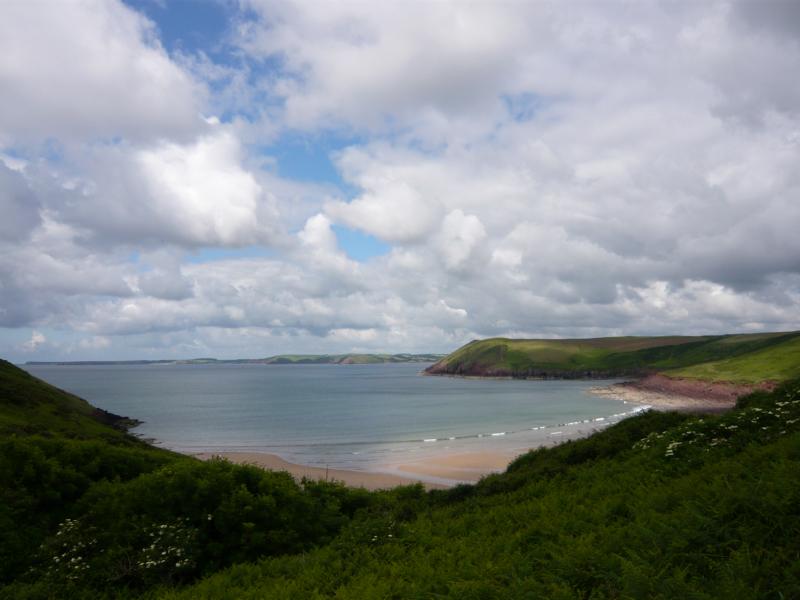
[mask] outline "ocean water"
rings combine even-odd
[[[582,435],[625,417],[642,408],[588,393],[589,388],[611,382],[468,379],[419,375],[424,365],[410,363],[377,365],[204,365],[24,366],[29,372],[108,411],[145,421],[132,431],[167,448],[188,453],[235,451],[260,451],[276,454],[292,462],[352,469],[371,469],[385,464],[419,458],[435,452],[519,450]]]

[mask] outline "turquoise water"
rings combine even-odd
[[[589,388],[604,384],[596,381],[550,381],[486,380],[420,376],[421,364],[390,364],[382,365],[292,365],[26,366],[27,371],[108,411],[145,421],[133,431],[166,447],[183,452],[261,451],[277,454],[290,461],[305,464],[360,469],[441,451],[503,450],[525,448],[580,435],[630,414],[634,406],[586,393]]]

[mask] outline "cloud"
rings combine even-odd
[[[40,347],[46,343],[46,337],[41,333],[35,330],[33,330],[30,339],[22,344],[22,351],[28,353],[37,351]]]
[[[161,142],[140,147],[124,145],[94,147],[76,158],[83,163],[77,177],[66,174],[48,182],[49,189],[44,201],[53,215],[61,221],[79,229],[89,243],[162,245],[171,244],[188,247],[207,246],[243,246],[274,241],[280,228],[273,197],[263,188],[256,177],[245,164],[245,157],[239,140],[221,125],[214,130],[187,143]]]
[[[457,208],[445,217],[436,243],[439,251],[443,256],[446,269],[459,269],[465,267],[470,259],[474,254],[477,247],[486,237],[486,233],[482,223],[475,215],[466,215]]]
[[[95,42],[109,39],[128,48],[126,56],[165,75],[139,83],[156,86],[165,104],[119,100],[117,113],[98,108],[96,124],[70,103],[42,117],[41,131],[70,139],[51,152],[29,146],[21,153],[0,142],[6,168],[0,165],[0,204],[8,218],[0,227],[0,323],[9,328],[56,328],[84,338],[114,340],[104,351],[121,356],[197,355],[258,356],[289,351],[448,350],[475,337],[501,335],[560,337],[798,329],[800,297],[800,112],[793,72],[800,71],[800,46],[791,34],[793,10],[782,5],[772,12],[750,2],[673,3],[653,1],[620,4],[508,3],[316,4],[251,0],[233,17],[238,27],[230,43],[237,60],[215,65],[209,54],[172,61],[158,44],[152,24],[112,2],[88,22]],[[341,178],[313,185],[283,177],[282,136],[301,135],[328,157]],[[20,124],[6,124],[6,137],[34,135],[41,99],[24,109],[25,81],[43,82],[54,67],[37,61],[10,83]],[[391,246],[386,254],[355,262],[337,237],[336,224],[365,232]],[[202,249],[233,251],[253,245],[269,255],[191,263],[185,257]],[[108,81],[77,60],[70,68],[87,93]],[[202,106],[212,106],[221,118],[193,121]],[[122,60],[118,69],[136,83],[137,71]],[[7,45],[33,51],[15,36]],[[179,115],[172,126],[162,125],[172,111]],[[54,53],[65,42],[54,34]],[[66,16],[89,5],[75,3]]]
[[[105,349],[111,347],[111,341],[109,338],[101,336],[93,336],[93,337],[81,339],[78,344],[78,347],[83,350],[88,350],[93,351]]]
[[[23,175],[17,170],[8,167],[4,160],[0,160],[0,223],[0,240],[19,242],[27,238],[30,234],[41,222],[39,211],[40,207],[38,200],[28,185]]]
[[[242,29],[240,43],[247,52],[264,57],[281,57],[286,75],[278,81],[275,91],[286,99],[286,120],[292,126],[311,127],[345,121],[368,127],[382,127],[398,119],[446,120],[456,115],[494,109],[499,105],[495,91],[509,80],[518,66],[514,53],[531,32],[523,25],[526,19],[507,10],[496,10],[492,5],[449,2],[411,6],[388,3],[352,5],[348,4],[254,0],[247,3],[261,18]],[[535,24],[535,17],[526,21]]]
[[[767,4],[750,0],[736,0],[730,4],[734,18],[740,19],[743,26],[759,30],[766,34],[775,33],[787,36],[796,40],[800,30],[800,5],[792,0],[773,0]]]
[[[203,105],[203,88],[167,57],[156,36],[153,24],[117,0],[106,1],[74,0],[56,5],[37,2],[3,2],[0,7],[0,76],[4,93],[0,94],[0,140],[34,141],[52,138],[71,139],[124,137],[137,140],[152,140],[166,137],[191,135],[203,125],[198,115]]]

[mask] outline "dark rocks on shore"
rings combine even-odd
[[[126,431],[143,423],[143,421],[128,417],[117,415],[108,411],[95,407],[91,414],[92,417],[99,422],[123,431]]]

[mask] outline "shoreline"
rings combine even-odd
[[[350,487],[362,487],[369,490],[390,489],[399,486],[420,483],[427,489],[446,489],[461,483],[476,483],[482,476],[503,471],[520,453],[487,451],[439,454],[419,459],[377,466],[372,470],[354,470],[303,465],[288,461],[275,454],[263,452],[206,452],[191,455],[201,460],[222,458],[237,464],[252,465],[271,470],[288,472],[298,481],[303,478],[341,482]]]
[[[587,389],[585,393],[596,394],[595,389],[604,390],[601,394],[624,405],[636,404],[633,409],[608,415],[543,426],[539,426],[512,431],[480,434],[466,438],[449,438],[420,440],[415,452],[385,460],[368,463],[363,469],[344,466],[331,467],[293,462],[274,452],[254,449],[219,449],[188,452],[182,452],[203,460],[219,457],[237,464],[248,464],[275,471],[288,471],[298,482],[303,478],[338,481],[350,487],[362,487],[370,490],[389,489],[397,486],[421,483],[428,489],[446,489],[461,484],[471,484],[490,474],[504,472],[510,463],[521,455],[538,448],[555,446],[565,442],[588,437],[619,421],[652,407],[641,402],[630,402],[616,393],[607,392],[611,387]],[[454,446],[450,444],[468,441],[470,446]],[[479,447],[487,442],[492,445]]]
[[[613,423],[614,417],[631,416],[640,410],[674,411],[706,414],[724,412],[734,407],[737,397],[752,390],[737,386],[728,386],[671,379],[661,375],[652,375],[642,379],[589,388],[587,393],[639,406],[637,410],[579,422],[566,423],[554,427],[565,431],[547,432],[548,437],[513,447],[494,447],[477,450],[449,448],[422,456],[411,456],[386,463],[375,464],[365,469],[332,468],[294,463],[274,453],[259,451],[232,451],[198,452],[191,455],[204,461],[218,456],[237,464],[247,464],[270,470],[289,472],[296,480],[307,479],[338,481],[350,487],[359,487],[371,490],[390,489],[399,486],[420,483],[427,489],[446,489],[463,483],[472,484],[489,474],[503,472],[515,458],[537,448],[556,445],[572,439],[584,438]],[[465,376],[470,378],[487,379],[480,376]],[[452,377],[466,377],[462,375],[444,375]],[[489,377],[493,379],[507,379],[504,377]]]
[[[721,413],[735,408],[738,398],[758,390],[771,391],[775,386],[774,382],[763,382],[759,384],[747,385],[669,377],[658,372],[639,379],[603,387],[591,388],[591,392],[600,396],[622,399],[628,402],[650,405],[655,410],[695,413]]]
[[[731,409],[735,406],[735,401],[708,399],[700,399],[673,393],[639,388],[633,385],[637,382],[627,382],[608,386],[590,388],[589,392],[600,397],[619,399],[634,404],[645,405],[654,410],[661,411],[672,411],[692,413],[715,413],[724,412]]]
[[[585,438],[613,424],[623,414],[634,415],[637,411],[617,415],[547,427],[535,428],[529,432],[540,436],[534,439],[520,440],[515,443],[478,449],[446,446],[437,451],[433,448],[421,455],[410,455],[387,462],[374,463],[363,469],[315,466],[292,462],[274,453],[261,451],[229,451],[225,450],[185,453],[201,460],[223,458],[236,464],[251,465],[274,471],[288,471],[298,482],[303,478],[319,480],[339,481],[350,487],[361,487],[371,490],[388,489],[403,485],[422,484],[427,489],[447,489],[460,484],[474,484],[487,475],[504,472],[510,463],[518,457],[537,448],[555,446],[568,441]]]

